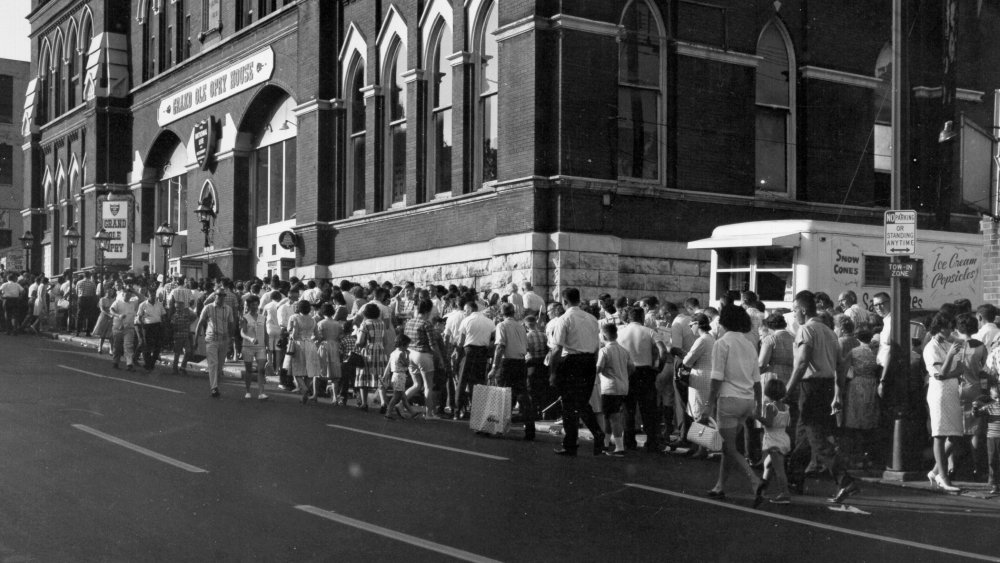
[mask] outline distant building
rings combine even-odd
[[[23,251],[19,238],[23,233],[22,222],[20,217],[23,206],[24,172],[22,147],[23,141],[19,120],[20,109],[23,105],[23,98],[29,72],[29,63],[24,61],[0,59],[0,264],[6,269],[17,270],[24,266]]]
[[[483,289],[526,279],[547,293],[572,284],[589,299],[604,291],[675,299],[707,295],[710,252],[686,247],[722,223],[793,218],[877,224],[889,202],[891,7],[888,2],[701,2],[654,0],[507,1],[503,0],[90,0],[32,2],[32,81],[24,108],[28,150],[25,211],[38,241],[36,266],[51,273],[69,264],[60,233],[76,221],[84,238],[82,266],[93,267],[96,257],[90,236],[102,225],[118,237],[107,263],[119,267],[159,269],[161,255],[153,233],[164,222],[179,233],[168,255],[171,270],[197,276],[298,276],[469,284]],[[997,4],[933,0],[912,15],[909,149],[914,159],[906,200],[927,224],[947,217],[953,230],[975,231],[984,201],[992,201],[991,139],[976,146],[988,158],[969,176],[964,164],[977,161],[956,144],[938,144],[938,134],[949,119],[962,131],[993,131],[995,90],[1000,88],[1000,51],[987,47],[1000,23]],[[753,286],[752,279],[733,279],[733,287]],[[946,153],[957,165],[946,172]]]

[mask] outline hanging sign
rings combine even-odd
[[[108,260],[123,259],[128,259],[129,206],[130,202],[126,200],[102,201],[102,226],[110,235],[110,241],[103,257]]]
[[[271,47],[266,48],[213,73],[207,77],[161,100],[157,117],[158,124],[162,127],[181,118],[204,109],[218,102],[269,80],[274,72],[274,54]]]
[[[196,159],[201,170],[206,170],[210,162],[211,157],[215,150],[215,145],[214,120],[210,117],[200,121],[195,124],[193,134]]]
[[[297,240],[297,236],[294,232],[290,231],[283,231],[279,236],[278,242],[281,247],[287,250],[293,250],[296,248]]]

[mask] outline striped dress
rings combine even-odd
[[[360,351],[365,361],[365,367],[359,371],[355,383],[355,387],[362,388],[376,388],[388,361],[388,356],[384,347],[385,333],[385,323],[379,319],[365,319],[357,332],[365,334],[366,344]]]

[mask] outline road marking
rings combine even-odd
[[[177,390],[158,386],[121,378],[112,377],[94,373],[63,365],[58,365],[58,367],[69,370],[100,378],[118,381],[160,390],[178,394],[184,394],[184,392]]]
[[[853,506],[840,504],[836,506],[828,506],[827,508],[832,511],[836,512],[840,512],[856,514],[863,515],[871,515],[871,513],[861,510]]]
[[[39,350],[49,352],[53,352],[65,354],[69,354],[85,356],[93,358],[97,351],[91,352],[83,352],[75,350],[68,350],[57,348],[39,348]]]
[[[752,514],[759,517],[765,517],[865,538],[890,543],[926,550],[984,561],[1000,562],[1000,558],[958,550],[865,532],[774,513],[750,508],[669,490],[631,483],[625,483],[626,486],[712,505]]]
[[[462,550],[392,530],[315,507],[307,505],[296,505],[296,509],[339,523],[364,531],[374,533],[392,539],[456,558],[465,561],[484,563],[498,563],[498,561]]]
[[[193,473],[208,473],[207,470],[188,464],[147,449],[81,424],[73,424],[72,426],[77,429],[144,455]]]
[[[384,434],[367,431],[334,424],[327,424],[327,426],[344,430],[407,443],[459,453],[495,460],[504,461],[508,461],[510,458],[496,456],[472,451],[412,440]]]

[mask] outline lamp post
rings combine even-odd
[[[172,247],[174,236],[175,238],[176,233],[170,226],[168,222],[164,222],[156,231],[155,233],[163,250],[163,266],[162,273],[165,284],[167,278],[168,258],[169,248]]]
[[[75,268],[75,252],[81,240],[81,236],[74,222],[63,234],[66,241],[68,254],[70,259],[70,264],[66,281],[69,283],[69,293],[67,297],[69,301],[70,305],[67,311],[67,331],[72,320],[75,325],[76,316],[73,311],[78,308],[77,300],[75,292],[75,284],[73,280]]]
[[[216,213],[213,207],[213,202],[211,197],[207,196],[200,202],[200,205],[196,208],[196,212],[202,225],[202,231],[204,234],[204,247],[210,247],[208,234],[210,228],[211,220],[216,217]]]
[[[97,253],[100,279],[98,280],[102,286],[102,290],[103,292],[104,274],[104,255],[107,250],[112,237],[111,234],[102,227],[93,237],[96,244]]]
[[[26,261],[25,268],[30,274],[31,270],[31,250],[34,243],[34,235],[30,229],[25,232],[23,236],[19,238],[26,253]]]

